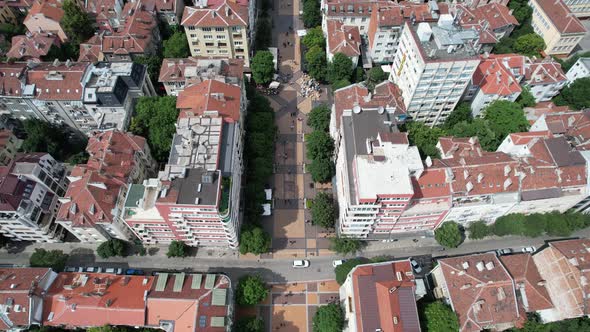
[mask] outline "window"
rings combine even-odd
[[[217,32],[221,32],[225,31],[225,28],[221,27],[216,27],[215,30]]]
[[[212,30],[212,28],[210,27],[206,27],[202,28],[202,31],[207,32],[211,32]]]
[[[204,37],[203,35],[204,39],[213,39],[213,35],[204,35]]]
[[[207,54],[213,54],[216,52],[213,50],[207,50]]]
[[[222,40],[226,39],[226,36],[224,35],[216,35],[216,39],[218,40]]]
[[[192,38],[196,38],[198,36],[195,34],[190,34],[191,39]]]
[[[241,41],[234,41],[234,45],[237,46],[242,46],[243,44],[243,42]]]
[[[198,45],[198,41],[193,41],[192,44],[193,46],[197,46]]]
[[[188,26],[187,29],[191,31],[194,31],[196,28],[193,26]]]
[[[214,43],[205,43],[205,46],[209,47],[213,47],[214,45]]]

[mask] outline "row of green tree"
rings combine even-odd
[[[267,187],[268,182],[273,173],[273,160],[277,130],[274,120],[274,112],[268,100],[257,92],[254,87],[248,86],[248,93],[249,102],[245,124],[246,131],[244,152],[245,176],[245,197],[249,197],[245,201],[245,208],[244,213],[245,221],[242,226],[240,238],[240,252],[244,254],[248,253],[259,254],[267,252],[270,246],[270,236],[261,226],[262,205],[265,201],[264,191]]]
[[[305,136],[306,146],[306,154],[311,163],[307,165],[307,169],[310,173],[314,182],[326,183],[330,182],[335,173],[334,163],[332,158],[335,146],[332,138],[329,133],[329,127],[331,110],[325,105],[321,105],[312,109],[309,115],[308,125],[314,130]]]
[[[258,9],[256,24],[255,39],[253,45],[254,50],[257,51],[265,50],[272,45],[272,36],[273,24],[272,17],[270,14],[270,10],[272,6],[272,0],[263,0],[257,1]]]
[[[491,103],[483,112],[483,116],[473,119],[469,105],[465,103],[459,104],[455,110],[451,113],[442,126],[432,128],[420,122],[410,122],[406,126],[411,144],[417,146],[423,158],[429,157],[439,157],[439,152],[436,147],[439,138],[444,136],[467,137],[477,136],[483,149],[487,151],[495,151],[509,133],[520,132],[528,130],[529,124],[523,112],[523,105],[530,105],[530,100],[525,100],[529,96],[524,96],[522,100],[515,102],[500,100]]]
[[[590,226],[590,216],[577,212],[573,212],[561,213],[557,211],[543,214],[537,213],[527,215],[521,214],[510,214],[500,217],[493,224],[488,224],[483,221],[477,221],[472,223],[466,228],[470,239],[481,239],[490,235],[502,236],[515,235],[531,237],[538,237],[543,235],[556,236],[569,236],[576,231]]]
[[[540,53],[546,46],[543,38],[536,34],[533,29],[531,23],[532,9],[528,4],[528,0],[511,0],[508,5],[519,24],[510,35],[502,38],[494,47],[494,53],[499,54],[516,53],[528,56],[535,56],[540,57]]]
[[[552,100],[556,105],[561,106],[567,106],[574,110],[582,110],[590,107],[590,77],[586,77],[577,79],[572,83],[563,88],[557,96]]]
[[[59,125],[50,123],[36,119],[32,119],[23,121],[22,126],[25,137],[20,149],[25,152],[46,152],[50,154],[57,160],[74,164],[86,163],[88,156],[86,152],[87,138],[81,133],[73,130],[65,124]]]
[[[509,332],[563,332],[586,331],[590,331],[590,320],[588,317],[584,317],[572,319],[565,320],[543,324],[537,314],[528,314],[527,320],[522,328],[515,328],[507,330]]]

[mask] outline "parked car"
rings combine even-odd
[[[127,269],[125,273],[127,275],[143,275],[146,273],[142,270],[138,269]]]
[[[506,249],[500,249],[496,250],[497,255],[502,256],[500,255],[505,255],[512,254],[513,252],[513,250],[509,248],[504,248]]]
[[[334,260],[332,264],[334,268],[338,266],[343,264],[346,260]]]
[[[522,252],[525,253],[534,253],[536,250],[537,249],[533,246],[530,246],[522,248]]]
[[[309,267],[310,263],[308,260],[294,260],[293,263],[293,268],[305,268]]]
[[[410,262],[413,269],[415,273],[420,273],[422,272],[422,268],[418,262],[415,259],[411,258],[410,257]]]

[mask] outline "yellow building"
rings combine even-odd
[[[185,28],[191,55],[197,57],[222,58],[234,58],[243,59],[245,67],[249,67],[248,22],[248,3],[236,1],[225,0],[208,6],[192,7],[185,7],[181,23]]]
[[[590,17],[590,0],[564,0],[565,3],[572,12],[573,13],[579,18],[585,18]]]
[[[535,32],[541,36],[544,40],[546,45],[545,52],[548,55],[569,55],[586,33],[586,29],[582,24],[570,10],[562,0],[530,0],[529,5],[533,8],[532,23]]]
[[[7,5],[0,5],[0,24],[16,24],[18,23],[17,18],[12,9]]]

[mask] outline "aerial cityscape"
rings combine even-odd
[[[0,330],[15,332],[135,332],[463,332],[486,331],[535,332],[590,331],[590,0],[0,0]]]

